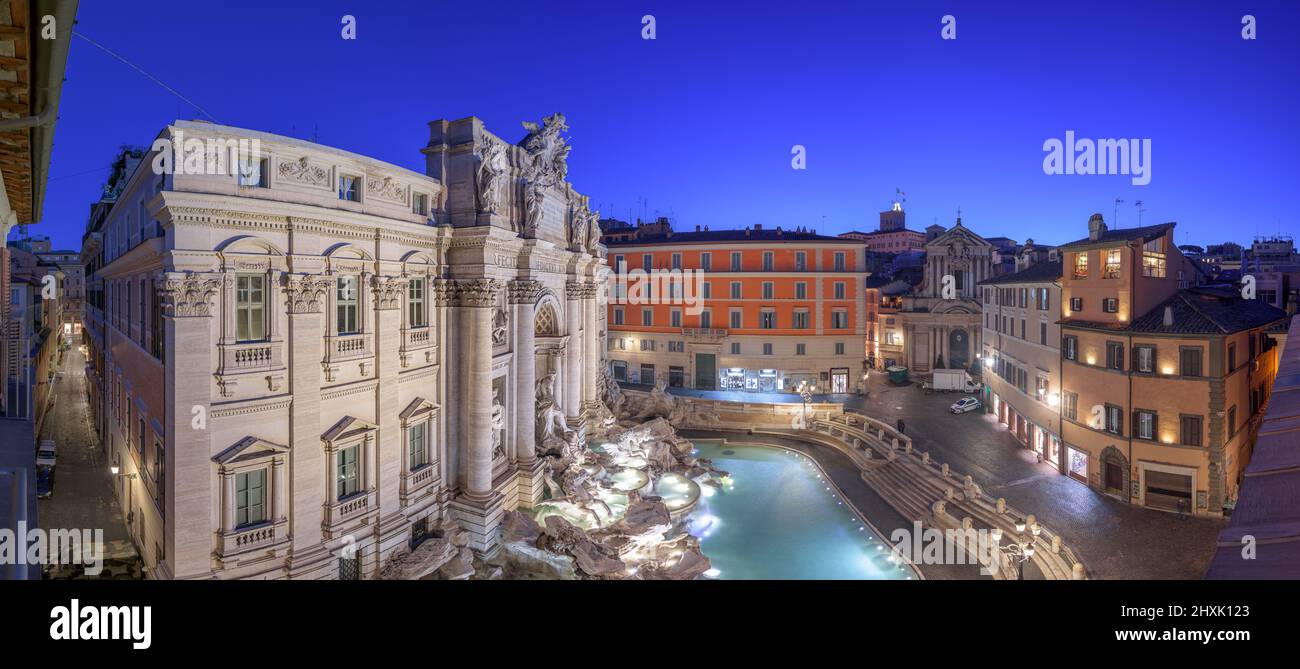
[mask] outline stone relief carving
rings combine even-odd
[[[508,317],[507,310],[502,306],[498,306],[494,312],[491,338],[494,346],[498,346],[505,345],[508,340]]]
[[[303,156],[296,161],[280,161],[278,168],[278,175],[283,178],[315,186],[330,187],[329,179],[330,175],[329,170],[318,165],[310,163],[307,157]]]
[[[487,213],[494,213],[498,211],[504,177],[507,168],[505,147],[498,141],[490,137],[485,137],[479,158],[480,162],[477,176],[478,180],[477,189],[479,211]]]
[[[169,273],[155,278],[154,285],[161,299],[165,313],[177,318],[200,317],[212,316],[213,299],[222,285],[222,279],[202,277],[193,274]]]
[[[324,305],[326,296],[331,286],[329,277],[317,275],[285,275],[284,286],[287,314],[298,314],[321,313]]]
[[[401,204],[406,204],[408,188],[395,181],[390,177],[375,178],[368,177],[365,179],[367,195]]]
[[[389,277],[373,276],[372,281],[372,287],[375,300],[375,308],[381,310],[400,309],[403,294],[408,280],[398,277]]]
[[[500,400],[500,392],[499,388],[494,387],[491,414],[491,429],[493,448],[492,453],[493,459],[504,456],[503,440],[505,424],[505,409]]]

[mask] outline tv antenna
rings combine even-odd
[[[1142,214],[1146,211],[1143,207],[1143,200],[1136,200],[1134,203],[1137,210],[1138,218],[1138,226],[1141,227]]]
[[[1115,202],[1114,217],[1113,223],[1117,229],[1119,228],[1118,221],[1118,209],[1120,204],[1126,201],[1117,197],[1114,201]]]

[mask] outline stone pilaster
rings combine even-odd
[[[372,282],[377,385],[375,415],[378,419],[378,443],[376,444],[379,488],[377,501],[380,508],[379,539],[382,545],[387,536],[404,530],[407,524],[400,514],[400,489],[402,454],[404,443],[398,413],[402,410],[398,398],[398,377],[401,367],[400,355],[401,341],[401,309],[408,279],[400,277],[374,276]]]
[[[164,534],[172,574],[178,578],[203,578],[211,573],[212,540],[214,528],[210,521],[176,523],[177,519],[210,519],[212,514],[212,501],[219,492],[213,485],[209,424],[211,408],[211,355],[217,343],[213,316],[222,281],[219,276],[204,276],[190,273],[172,272],[156,277],[155,282],[164,314],[168,364],[163,367],[166,396],[171,399],[166,405],[166,465],[169,472]]]
[[[470,545],[474,550],[487,551],[495,545],[497,525],[503,512],[504,497],[493,490],[491,416],[492,404],[492,316],[501,284],[491,278],[455,281],[455,303],[460,313],[460,383],[461,423],[460,438],[462,480],[461,493],[453,505],[460,521],[470,535]]]
[[[323,317],[328,293],[334,286],[329,277],[318,275],[286,274],[282,280],[287,321],[286,345],[288,390],[295,396],[289,411],[290,419],[289,479],[291,488],[289,500],[290,530],[292,538],[291,577],[330,557],[322,545],[323,506],[334,492],[327,485],[334,475],[332,469],[327,469],[326,457],[321,440],[320,409],[321,361],[323,357]]]

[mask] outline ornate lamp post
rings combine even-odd
[[[1026,541],[1023,535],[1027,525],[1022,518],[1015,523],[1016,535],[1013,542],[1005,546],[1000,543],[1003,535],[1001,528],[994,528],[992,532],[995,545],[1001,554],[1005,554],[1017,564],[1017,580],[1024,580],[1024,564],[1032,559],[1035,550],[1033,544],[1041,529],[1035,524],[1032,529],[1033,536]]]
[[[797,387],[797,391],[801,397],[803,405],[803,419],[804,427],[807,428],[807,407],[815,390],[815,383],[810,383],[806,380],[802,380]]]

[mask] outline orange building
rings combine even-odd
[[[861,381],[866,347],[866,279],[864,247],[856,241],[820,235],[801,229],[764,229],[761,225],[746,229],[642,234],[635,240],[606,240],[609,264],[614,268],[609,300],[608,341],[611,372],[615,379],[650,385],[660,379],[675,387],[791,392],[802,380],[816,384],[818,392],[853,392]],[[654,276],[674,277],[669,285],[655,284],[650,291],[638,290],[637,283]]]
[[[1235,286],[1202,286],[1206,276],[1174,246],[1174,223],[1110,231],[1098,213],[1089,220],[1089,237],[1062,246],[1061,313],[1061,435],[1065,445],[1064,472],[1094,488],[1138,505],[1202,515],[1218,515],[1233,505],[1277,368],[1278,340],[1284,336],[1285,312],[1255,300],[1244,300]]]

